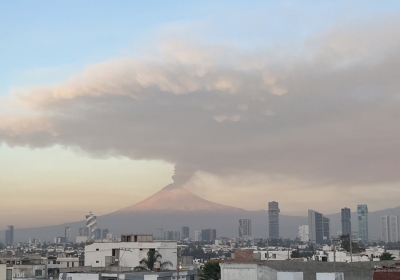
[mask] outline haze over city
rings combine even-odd
[[[396,1],[333,1],[244,1],[174,1],[151,3],[132,1],[70,1],[66,2],[34,1],[7,1],[0,10],[0,145],[0,230],[11,224],[19,228],[52,225],[81,220],[90,211],[102,215],[136,204],[169,185],[171,189],[182,186],[200,197],[217,203],[249,210],[268,209],[268,201],[279,201],[282,214],[305,216],[310,207],[327,214],[339,213],[341,208],[346,206],[356,210],[356,204],[368,204],[370,212],[399,206],[400,158],[400,96],[400,39],[398,35],[400,3]]]

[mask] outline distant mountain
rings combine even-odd
[[[206,200],[196,195],[182,187],[176,187],[172,184],[165,187],[161,190],[143,201],[136,204],[117,211],[117,213],[137,212],[154,211],[205,211],[209,212],[220,211],[245,211],[242,209],[223,205]]]
[[[206,228],[217,228],[217,236],[225,236],[230,237],[238,235],[238,220],[242,218],[252,219],[253,236],[257,238],[266,238],[268,234],[268,214],[266,210],[254,211],[249,211],[208,201],[192,193],[185,188],[169,185],[141,202],[121,209],[112,213],[98,217],[98,228],[108,228],[114,236],[118,236],[122,233],[151,233],[155,236],[160,236],[161,230],[180,230],[182,226],[189,226],[190,234],[194,238],[194,230],[200,230]],[[51,241],[57,236],[63,236],[65,227],[70,225],[72,239],[78,234],[79,227],[85,226],[85,221],[78,221],[54,226],[35,228],[15,229],[15,241],[26,241],[30,238],[38,238],[44,241]],[[309,223],[307,217],[301,216],[280,215],[280,235],[284,238],[296,238],[298,226]],[[400,215],[400,207],[384,210],[369,213],[370,237],[375,238],[380,237],[380,224],[379,217],[383,215]],[[340,213],[326,216],[331,219],[331,235],[341,230]],[[357,232],[357,218],[356,213],[352,213],[352,228]],[[4,236],[4,232],[0,232],[0,236]]]

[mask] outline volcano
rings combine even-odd
[[[183,187],[172,184],[167,186],[141,202],[102,216],[98,216],[98,227],[103,229],[108,228],[113,235],[117,237],[121,234],[134,233],[144,233],[159,236],[161,231],[179,231],[182,226],[188,226],[190,230],[190,236],[194,238],[194,231],[209,228],[217,229],[217,237],[224,236],[230,237],[238,235],[238,220],[244,218],[252,220],[253,237],[264,238],[268,237],[268,212],[264,210],[250,211],[209,201],[198,196]],[[25,242],[30,238],[38,238],[44,241],[51,241],[55,237],[63,234],[66,226],[71,227],[71,239],[79,234],[79,228],[85,226],[85,220],[62,224],[36,228],[15,229],[15,241]],[[305,216],[292,216],[280,214],[280,235],[285,238],[296,238],[298,226],[307,224],[309,219]],[[369,213],[370,223],[370,236],[380,236],[380,223],[379,217],[385,215],[400,215],[400,207]],[[341,214],[326,215],[331,219],[331,230],[333,234],[340,229]],[[357,212],[352,212],[352,221],[357,220]],[[266,204],[272,199],[265,197]],[[4,235],[4,231],[0,231],[0,236]]]
[[[239,211],[244,211],[244,209],[237,208],[216,203],[206,200],[194,194],[183,187],[176,187],[172,184],[170,184],[148,198],[134,205],[123,208],[117,211],[117,213],[137,212],[158,211],[197,211],[218,212],[222,211],[226,212]]]

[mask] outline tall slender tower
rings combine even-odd
[[[351,211],[348,207],[341,209],[341,215],[342,233],[344,235],[350,235],[351,233]]]
[[[367,205],[363,204],[364,205],[359,205],[357,206],[358,222],[358,226],[359,232],[358,232],[360,240],[364,243],[367,244],[368,242],[368,209]]]
[[[389,229],[389,217],[386,215],[380,217],[381,225],[381,240],[386,243],[388,243],[390,241],[389,234],[390,234]]]
[[[252,236],[251,219],[240,219],[239,222],[239,237],[250,237]]]
[[[269,238],[272,239],[279,239],[279,215],[280,211],[279,207],[278,202],[273,201],[268,203],[269,223]]]
[[[5,242],[6,244],[10,244],[10,245],[14,243],[14,227],[13,225],[9,225],[6,231],[5,232]]]
[[[86,215],[86,226],[89,230],[89,240],[94,240],[96,236],[97,224],[97,217],[92,214],[92,212],[91,211],[89,215]]]
[[[71,242],[70,241],[70,236],[71,228],[69,227],[65,227],[65,237],[64,235],[65,239],[65,243]]]
[[[399,240],[399,231],[398,216],[392,215],[390,216],[389,217],[389,226],[390,232],[389,234],[390,242],[398,242]]]

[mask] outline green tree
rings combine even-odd
[[[299,258],[300,256],[300,254],[298,250],[294,250],[296,251],[292,251],[291,256],[289,257],[294,258]]]
[[[154,269],[154,264],[157,262],[161,263],[160,264],[160,269],[162,270],[168,267],[168,266],[172,266],[172,263],[169,261],[163,261],[162,259],[162,255],[157,251],[153,249],[150,249],[147,253],[147,257],[142,259],[139,263],[140,265],[136,267],[135,266],[135,270],[146,270],[153,271]]]
[[[200,280],[219,280],[220,278],[220,268],[219,261],[212,260],[214,261],[208,261],[204,266],[200,268],[200,274],[199,272]]]
[[[380,256],[380,260],[382,261],[387,260],[394,260],[395,258],[391,253],[385,252]]]
[[[341,247],[348,252],[350,252],[350,235],[346,234],[348,235],[342,235],[340,236],[341,242]],[[356,242],[351,242],[352,246],[352,252],[354,253],[358,253],[362,251],[362,250]]]

